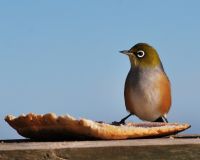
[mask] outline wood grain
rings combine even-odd
[[[0,146],[0,160],[48,160],[79,160],[83,159],[92,160],[105,160],[107,159],[124,160],[132,159],[137,160],[152,160],[150,159],[159,160],[166,160],[170,159],[177,160],[200,160],[200,142],[199,135],[191,136],[187,137],[182,135],[177,138],[169,137],[171,138],[145,139],[119,140],[104,141],[106,140],[90,141],[71,141],[49,142],[35,142],[27,140],[12,140],[8,141],[2,140]]]

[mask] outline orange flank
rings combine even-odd
[[[161,103],[160,110],[163,115],[169,112],[169,111],[171,104],[171,94],[170,83],[168,79],[165,75],[162,75],[160,81],[160,87],[159,85],[161,95],[160,100],[161,100],[160,105]]]

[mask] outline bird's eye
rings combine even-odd
[[[138,50],[140,51],[137,51],[136,55],[139,59],[140,58],[144,57],[145,53],[143,50]]]

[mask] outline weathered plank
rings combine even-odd
[[[20,142],[4,141],[0,144],[0,160],[38,160],[72,160],[70,159],[77,160],[85,159],[90,160],[104,160],[108,159],[123,160],[133,159],[144,160],[152,160],[150,159],[158,160],[167,159],[179,160],[200,159],[200,138],[179,138],[171,138],[149,139],[121,140],[109,141],[88,141],[48,142],[40,142],[24,141]]]

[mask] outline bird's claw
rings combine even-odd
[[[115,121],[111,123],[111,125],[120,126],[121,125],[125,125],[125,121],[121,121],[117,122],[119,121]]]

